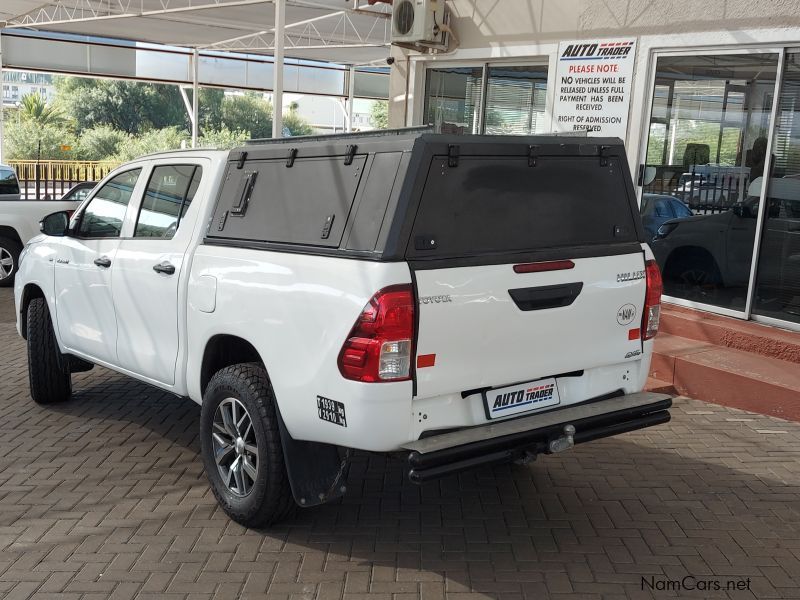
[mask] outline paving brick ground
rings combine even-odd
[[[205,481],[198,453],[198,406],[100,369],[76,378],[75,399],[63,406],[39,408],[28,397],[24,345],[14,332],[9,289],[0,293],[0,599],[203,598],[358,600],[572,598],[800,598],[800,425],[684,399],[677,401],[671,424],[586,445],[558,457],[546,457],[533,464],[481,470],[422,487],[405,483],[401,467],[380,457],[359,456],[349,480],[350,494],[339,504],[301,512],[294,521],[265,531],[248,531],[228,520],[215,504]],[[641,578],[662,587],[687,576],[721,583],[750,579],[750,591],[651,591]]]

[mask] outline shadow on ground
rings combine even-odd
[[[4,417],[0,422],[0,597],[33,597],[37,593],[64,593],[63,597],[220,598],[396,599],[457,597],[522,598],[658,598],[675,596],[675,592],[643,590],[643,577],[657,585],[689,575],[722,583],[750,578],[750,591],[679,591],[679,597],[797,598],[800,568],[800,425],[689,400],[677,401],[670,424],[588,444],[525,466],[510,465],[473,471],[419,487],[407,482],[402,464],[379,455],[357,454],[348,481],[348,495],[336,504],[300,511],[294,519],[264,531],[249,531],[231,522],[218,508],[203,476],[198,440],[199,406],[99,368],[75,378],[75,399],[63,405],[39,408],[28,397],[24,345],[7,323],[0,327],[0,408]]]

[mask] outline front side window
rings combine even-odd
[[[126,212],[137,180],[141,172],[140,167],[118,174],[102,186],[97,192],[84,211],[80,223],[78,233],[79,237],[96,238],[110,238],[119,237]]]
[[[135,238],[148,238],[171,239],[177,230],[181,219],[188,209],[199,185],[202,174],[202,168],[195,165],[162,165],[154,168],[143,199],[134,234]]]

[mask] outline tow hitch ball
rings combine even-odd
[[[560,436],[549,441],[548,446],[548,451],[551,453],[558,453],[569,449],[574,446],[574,442],[575,426],[568,424],[563,427],[563,435]]]

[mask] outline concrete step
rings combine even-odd
[[[653,377],[648,377],[645,387],[645,391],[656,393],[677,394],[677,392],[671,382],[664,381]]]
[[[792,420],[800,421],[800,367],[798,363],[769,357],[759,354],[660,332],[656,339],[650,376],[659,382],[671,385],[677,393],[699,399],[741,409]]]
[[[794,363],[800,364],[800,333],[789,331],[756,323],[663,303],[660,332],[711,344],[739,350]]]

